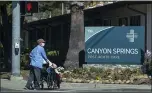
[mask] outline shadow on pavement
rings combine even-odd
[[[42,90],[23,90],[25,89],[21,90],[17,90],[5,88],[1,88],[1,91],[0,92],[22,92],[20,91],[25,92],[39,92],[37,91],[42,92],[49,92],[53,93],[54,92],[65,93],[69,92],[70,93],[74,93],[72,92],[77,93],[93,93],[108,92],[141,92],[144,93],[142,92],[151,93],[151,90],[149,89],[150,90],[146,89],[91,89],[93,90],[89,89],[79,89],[81,90],[77,89],[56,89],[52,90],[47,88],[45,88]]]
[[[22,90],[17,90],[5,88],[2,88],[1,86],[0,91],[1,92],[11,92],[9,91],[14,92],[18,92]]]
[[[71,91],[73,89],[52,89],[44,88],[39,91]]]

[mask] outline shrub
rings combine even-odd
[[[80,68],[74,69],[74,70],[70,72],[71,71],[67,71],[67,73],[63,73],[63,78],[72,78],[79,79],[94,80],[114,80],[112,81],[119,80],[129,80],[135,76],[142,75],[142,74],[139,68],[131,68],[133,69],[127,68],[123,69],[119,68],[111,69],[105,69],[92,67],[90,68]]]
[[[21,63],[21,69],[28,69],[29,61],[29,54],[27,52],[26,54],[22,54],[21,57],[21,61],[20,59]]]
[[[30,54],[31,49],[27,48],[24,50],[23,51],[21,54],[21,60],[20,58],[21,64],[21,69],[23,70],[24,69],[28,69],[29,61],[30,61],[29,56],[29,52]]]
[[[152,58],[151,51],[147,50],[145,54],[145,59],[143,64],[141,68],[143,73],[149,75],[149,76],[152,75],[152,60],[151,56]]]
[[[59,56],[59,51],[55,50],[51,51],[46,50],[49,52],[47,52],[47,56]]]
[[[0,48],[3,48],[3,45],[0,41]]]

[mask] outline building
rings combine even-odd
[[[123,26],[121,25],[130,26],[145,26],[145,48],[149,50],[152,50],[151,46],[152,44],[152,1],[118,1],[120,2],[116,2],[99,7],[88,9],[84,10],[84,22],[85,26]],[[48,43],[48,47],[56,47],[61,48],[59,47],[63,45],[61,44],[66,44],[64,40],[65,37],[69,37],[66,35],[69,33],[70,27],[70,14],[66,14],[64,15],[63,15],[55,17],[49,19],[41,20],[29,23],[24,25],[24,29],[23,34],[24,32],[24,38],[23,36],[24,41],[23,45],[26,47],[30,47],[32,43],[30,45],[28,42],[33,40],[34,41],[39,38],[41,37],[49,41]],[[56,40],[57,41],[52,41],[52,40]],[[57,33],[59,34],[54,34]]]

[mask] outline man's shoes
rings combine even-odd
[[[25,90],[34,90],[29,87],[24,87]]]
[[[42,90],[40,88],[36,88],[33,90]]]
[[[32,90],[28,87],[24,87],[25,90]]]

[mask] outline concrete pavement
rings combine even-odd
[[[135,85],[119,84],[100,84],[84,83],[66,83],[62,82],[61,85],[61,89],[57,90],[47,90],[46,83],[45,86],[45,90],[41,90],[43,91],[54,92],[76,92],[77,90],[77,93],[84,92],[92,92],[90,91],[94,92],[101,91],[99,92],[104,91],[116,91],[114,92],[118,91],[116,92],[121,91],[121,92],[124,91],[136,91],[141,92],[145,91],[146,92],[150,92],[151,86],[149,85]],[[12,81],[4,79],[1,79],[1,89],[2,87],[1,91],[26,91],[28,91],[23,89],[26,83],[26,81],[24,80],[12,80]],[[31,90],[29,91],[33,91],[35,90]]]

